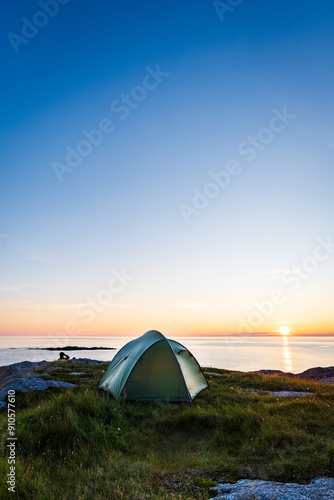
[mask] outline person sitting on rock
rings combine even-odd
[[[59,356],[59,360],[67,360],[71,358],[63,352],[60,352]]]

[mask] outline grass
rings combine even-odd
[[[72,389],[53,389],[16,395],[16,427],[17,447],[16,474],[17,480],[16,493],[7,492],[6,476],[8,472],[7,425],[7,413],[0,415],[0,498],[37,499],[168,499],[172,500],[193,499],[205,500],[213,496],[209,488],[217,482],[234,482],[241,478],[253,478],[283,481],[306,482],[318,475],[334,476],[334,386],[280,377],[211,369],[220,375],[209,376],[210,388],[204,391],[195,399],[192,407],[187,404],[161,404],[116,400],[96,387],[107,365],[81,365],[71,366],[57,362],[54,370],[48,371],[52,378],[80,384]],[[313,394],[302,397],[276,397],[269,392],[280,390],[308,391]],[[85,375],[70,375],[72,371],[84,371]]]

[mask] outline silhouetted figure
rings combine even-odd
[[[66,360],[71,358],[63,352],[60,352],[59,356],[59,360]]]

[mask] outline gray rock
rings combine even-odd
[[[18,363],[2,367],[0,367],[0,409],[3,409],[7,407],[6,398],[9,390],[13,390],[21,392],[45,390],[49,388],[62,387],[69,388],[74,386],[75,384],[62,381],[50,380],[43,380],[41,377],[45,374],[36,374],[33,370],[42,368],[46,369],[52,363],[44,361],[35,363],[26,361],[26,362]]]
[[[317,367],[306,370],[303,372],[298,374],[294,374],[289,372],[284,372],[280,370],[261,370],[249,373],[257,373],[267,375],[273,375],[284,376],[297,379],[311,379],[314,381],[323,381],[323,379],[328,379],[334,377],[334,366],[329,367]]]
[[[76,386],[74,384],[62,381],[48,380],[44,380],[37,377],[28,377],[26,378],[12,378],[9,383],[4,390],[0,392],[0,408],[5,408],[7,404],[5,400],[9,390],[13,390],[22,392],[33,391],[37,391],[44,390],[51,387],[63,387],[67,388]]]
[[[332,377],[324,378],[319,380],[320,383],[327,384],[334,384],[334,376]]]
[[[329,478],[321,477],[313,480],[307,485],[302,485],[294,483],[285,483],[256,480],[249,480],[243,479],[234,484],[221,484],[211,489],[216,491],[219,495],[210,500],[254,500],[255,497],[258,500],[334,500],[334,478]]]
[[[1,391],[8,387],[9,383],[16,378],[18,379],[29,378],[37,375],[32,371],[39,368],[44,368],[48,366],[48,362],[43,361],[43,362],[34,363],[30,362],[26,362],[18,363],[6,366],[0,367],[0,391]]]
[[[325,378],[333,377],[334,375],[334,366],[330,366],[332,367],[317,367],[309,369],[297,375],[300,378],[312,378],[316,380],[319,380]]]

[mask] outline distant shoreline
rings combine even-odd
[[[71,351],[90,350],[116,350],[116,348],[114,347],[86,347],[70,346],[66,346],[64,347],[29,347],[26,349],[33,350],[38,350],[59,351]],[[18,349],[16,348],[11,348],[14,349]]]

